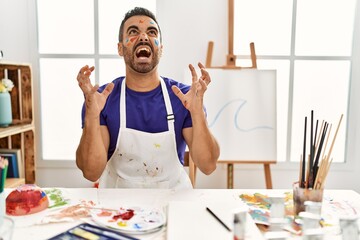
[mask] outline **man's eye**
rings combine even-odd
[[[129,35],[133,35],[137,34],[137,31],[133,29],[134,30],[130,30],[128,33]]]
[[[150,30],[148,33],[148,35],[153,36],[157,36],[157,31],[153,30]]]

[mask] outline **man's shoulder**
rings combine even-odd
[[[114,90],[121,87],[121,84],[124,79],[124,76],[120,76],[122,77],[119,77],[113,80],[112,82],[114,85]],[[99,87],[99,91],[101,92],[109,83],[107,83]]]
[[[175,85],[180,88],[179,89],[183,90],[187,90],[191,87],[189,85],[175,80],[167,77],[162,77],[164,81],[168,87],[169,88],[171,88],[171,86]]]

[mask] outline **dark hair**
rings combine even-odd
[[[134,16],[145,16],[149,17],[155,21],[158,26],[159,31],[160,35],[160,42],[161,40],[161,32],[160,27],[157,21],[155,16],[150,10],[140,7],[135,7],[134,9],[130,10],[125,14],[124,18],[121,23],[119,31],[119,42],[121,42],[123,38],[123,34],[124,26],[125,22],[130,18]]]

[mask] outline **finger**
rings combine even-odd
[[[85,75],[90,76],[90,74],[94,71],[95,67],[94,66],[90,67],[87,65],[86,65],[82,67],[78,73],[78,77],[82,77],[80,76]]]
[[[200,68],[204,68],[205,70],[205,66],[200,62],[198,62],[199,69]]]
[[[99,85],[97,84],[91,88],[90,93],[91,94],[95,93],[95,91],[96,93],[99,88]]]
[[[201,80],[199,81],[201,86],[201,91],[205,92],[207,89],[207,87],[208,83],[207,85],[206,81]],[[200,90],[199,88],[198,90]]]
[[[90,81],[90,76],[92,72],[93,72],[95,68],[94,66],[90,67],[88,65],[84,65],[80,70],[77,77],[78,84],[84,93],[91,91],[92,86],[93,87]]]
[[[111,81],[111,83],[107,84],[105,88],[102,93],[106,98],[108,97],[113,90],[114,89],[114,85]]]
[[[86,70],[85,71],[84,75],[88,77],[89,77],[94,70],[96,68],[93,66],[91,67]]]
[[[200,68],[202,76],[200,78],[205,81],[205,82],[207,85],[211,82],[211,78],[208,72],[204,66],[204,65],[199,62],[198,65]]]
[[[192,77],[192,81],[193,83],[197,81],[198,79],[197,74],[194,67],[190,64],[189,63],[189,68],[191,72]]]
[[[80,70],[79,69],[78,75],[83,74],[85,71],[86,70],[89,68],[88,65],[83,66]]]
[[[186,109],[188,106],[185,95],[183,93],[177,86],[174,85],[170,88],[172,88],[172,90],[176,96],[177,96],[184,106]]]
[[[81,78],[81,76],[89,78],[92,72],[94,71],[95,67],[93,66],[89,68],[87,65],[86,68],[83,69],[79,72],[80,76]]]
[[[172,88],[172,90],[177,97],[181,100],[182,103],[183,101],[185,97],[185,96],[182,92],[177,86],[174,85],[170,88]]]

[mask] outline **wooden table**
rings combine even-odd
[[[239,196],[244,193],[259,193],[269,195],[283,193],[291,190],[285,189],[274,189],[270,190],[264,189],[203,189],[181,190],[176,191],[168,189],[106,189],[84,188],[61,188],[60,190],[71,199],[71,204],[79,203],[82,200],[92,201],[104,207],[120,206],[124,204],[155,206],[163,207],[167,209],[168,217],[167,226],[161,231],[151,235],[137,235],[142,239],[176,240],[185,239],[196,239],[219,240],[232,239],[232,233],[225,230],[205,209],[206,206],[215,207],[225,213],[231,213],[228,211],[236,207],[243,207],[244,205]],[[55,223],[43,225],[34,225],[39,219],[46,215],[54,212],[54,210],[48,209],[40,213],[19,217],[13,217],[15,221],[15,227],[13,235],[13,240],[19,240],[24,238],[38,240],[47,239],[60,233],[82,222],[82,221]],[[337,199],[345,200],[355,212],[360,212],[360,194],[350,190],[325,190],[324,195],[324,204]],[[248,218],[247,232],[248,231],[246,240],[253,239],[259,240],[263,239],[262,234],[253,222]],[[341,240],[341,235],[327,237],[323,239]],[[4,201],[5,197],[12,189],[5,189],[2,201]],[[224,217],[223,220],[228,223],[231,228],[231,219]],[[32,223],[26,227],[26,223]],[[300,239],[295,237],[292,239]]]

